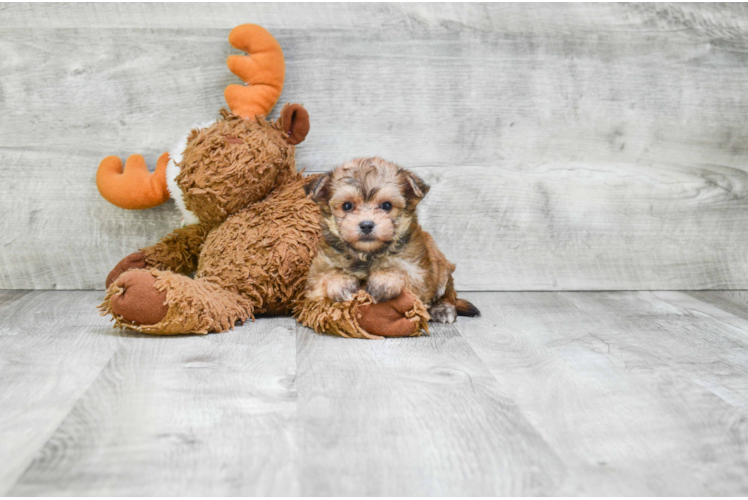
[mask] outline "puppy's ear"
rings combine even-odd
[[[287,136],[286,140],[289,144],[296,145],[304,141],[310,129],[309,113],[299,104],[288,104],[282,109],[281,116],[281,120],[283,129]]]
[[[304,186],[304,190],[307,196],[311,198],[315,202],[319,204],[323,204],[329,201],[331,194],[330,190],[331,186],[331,173],[327,173],[318,177],[314,176],[310,177],[306,182]]]
[[[430,190],[430,186],[425,183],[420,177],[404,169],[401,174],[403,186],[403,192],[408,202],[413,202],[414,205],[421,201]]]

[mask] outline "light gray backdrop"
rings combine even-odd
[[[160,238],[180,222],[173,202],[149,211],[128,212],[103,201],[95,187],[96,166],[105,155],[143,154],[151,166],[192,124],[217,117],[225,85],[238,81],[225,66],[230,28],[245,22],[261,23],[277,37],[287,56],[287,79],[281,102],[302,102],[311,114],[312,130],[297,152],[299,168],[321,172],[353,157],[377,154],[418,172],[433,186],[421,208],[422,222],[457,267],[456,280],[460,290],[748,289],[748,10],[745,5],[643,4],[343,5],[339,4],[0,4],[0,289],[102,289],[105,275],[120,258]]]

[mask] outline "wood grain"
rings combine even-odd
[[[50,438],[81,396],[85,393],[120,346],[119,338],[96,313],[94,306],[100,299],[98,292],[57,293],[53,292],[22,292],[0,291],[0,464],[0,495],[4,495],[31,463],[35,454]]]
[[[689,292],[686,294],[693,297],[699,301],[710,304],[732,315],[748,320],[748,291],[727,291]]]
[[[128,332],[123,334],[120,346],[85,393],[75,403],[10,491],[10,495],[109,495],[115,493],[134,496],[151,495],[203,496],[208,495],[297,495],[299,491],[296,456],[296,394],[293,382],[295,373],[295,322],[289,318],[278,318],[246,325],[226,334],[204,336],[154,337]]]
[[[107,204],[95,191],[95,168],[105,155],[144,154],[151,165],[193,124],[217,116],[224,86],[236,80],[225,67],[228,29],[241,21],[265,24],[279,40],[287,56],[287,81],[281,101],[302,102],[311,113],[312,132],[298,151],[298,165],[310,171],[326,170],[352,157],[379,154],[423,174],[435,187],[424,203],[424,223],[458,267],[456,286],[463,290],[739,289],[748,287],[746,199],[748,144],[748,10],[745,5],[661,4],[340,5],[230,4],[220,6],[159,4],[2,4],[0,22],[0,178],[0,289],[99,289],[112,266],[125,255],[156,240],[178,224],[180,217],[172,203],[149,211],[126,212]]]
[[[457,322],[456,327],[494,375],[499,391],[514,402],[565,464],[567,474],[555,493],[566,495],[745,495],[748,490],[748,461],[744,450],[748,441],[745,425],[748,402],[748,321],[678,292],[594,293],[464,294],[485,313],[481,322]],[[715,292],[703,292],[703,296],[714,296]]]
[[[355,5],[323,3],[317,5],[273,3],[232,3],[222,3],[219,8],[206,3],[184,4],[177,9],[167,3],[94,5],[53,4],[41,9],[30,4],[16,3],[0,3],[0,27],[33,29],[90,27],[95,28],[214,28],[229,29],[241,22],[251,22],[273,29],[282,29],[290,25],[297,29],[378,29],[391,27],[411,29],[493,31],[515,33],[543,33],[556,32],[566,34],[581,30],[586,31],[592,26],[602,31],[666,32],[674,29],[721,34],[724,38],[732,37],[734,32],[748,27],[748,10],[742,3],[728,6],[703,4],[639,3],[600,5],[585,3],[534,4],[514,3],[494,4],[482,3],[359,3]]]
[[[94,312],[98,291],[4,292],[0,299],[0,494],[37,496],[244,495],[645,495],[731,496],[748,494],[748,428],[748,306],[722,292],[583,292],[464,293],[484,312],[481,318],[461,318],[453,325],[434,325],[432,337],[364,341],[317,335],[284,317],[262,318],[217,336],[152,337],[113,329]]]
[[[326,496],[380,496],[538,495],[552,492],[564,473],[564,465],[518,411],[513,402],[495,390],[495,380],[452,326],[435,325],[431,337],[370,342],[346,341],[300,329],[297,348],[302,491],[305,495]]]

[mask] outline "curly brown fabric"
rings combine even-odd
[[[160,334],[217,332],[231,329],[236,321],[244,321],[254,313],[289,313],[292,306],[303,294],[305,277],[318,244],[319,234],[319,212],[315,204],[306,199],[303,191],[304,177],[295,173],[284,178],[284,185],[265,199],[230,217],[217,227],[202,224],[190,226],[177,230],[156,245],[144,249],[149,269],[157,279],[156,287],[167,292],[168,313],[164,319],[153,325],[144,325],[116,313],[111,306],[111,298],[116,293],[121,293],[121,288],[110,286],[102,306],[103,314],[112,314],[116,325],[131,328],[146,333]],[[197,271],[194,280],[158,267],[180,272]]]
[[[188,138],[188,143],[180,163],[180,173],[175,180],[183,193],[186,207],[203,222],[221,223],[227,217],[264,198],[276,187],[282,184],[282,178],[295,172],[295,148],[287,142],[280,121],[270,122],[259,116],[257,120],[247,120],[222,109],[223,119],[206,128],[193,130]]]
[[[170,270],[176,273],[187,274],[197,271],[198,259],[203,244],[213,225],[201,223],[186,226],[175,230],[154,245],[141,249],[147,266],[162,270]]]
[[[380,312],[376,309],[371,310],[375,317],[369,317],[365,321],[371,329],[368,331],[360,324],[363,317],[362,309],[367,312],[373,303],[372,298],[363,290],[359,290],[350,301],[342,302],[334,302],[328,299],[318,300],[301,299],[296,305],[293,316],[303,325],[313,329],[319,333],[326,333],[348,338],[381,339],[387,336],[419,336],[423,332],[428,333],[428,323],[429,317],[425,307],[415,296],[411,308],[394,318],[377,318]],[[391,323],[403,318],[414,324],[411,331],[391,327]],[[381,328],[371,327],[377,324]]]
[[[99,307],[102,315],[110,314],[115,322],[115,327],[128,328],[145,333],[161,335],[220,332],[233,329],[236,323],[252,318],[252,301],[235,292],[226,290],[215,284],[205,280],[196,280],[172,272],[149,269],[129,272],[150,272],[155,279],[154,287],[157,291],[165,293],[168,310],[163,318],[156,324],[143,324],[117,313],[113,307],[113,298],[124,291],[116,282],[107,290],[104,301]]]
[[[306,199],[303,191],[304,177],[295,173],[283,188],[272,193],[267,198],[232,216],[211,232],[203,246],[196,277],[208,279],[225,288],[234,288],[253,301],[255,313],[289,313],[294,301],[300,298],[303,292],[306,275],[317,248],[319,237],[319,211],[315,204]]]
[[[383,311],[384,304],[377,304],[364,315],[357,307],[371,303],[371,298],[364,294],[347,303],[307,303],[303,298],[307,273],[318,248],[320,236],[320,212],[318,206],[305,195],[304,184],[320,176],[304,177],[296,171],[294,146],[287,141],[288,132],[283,121],[247,120],[223,110],[222,119],[209,127],[191,132],[180,164],[181,171],[176,180],[183,193],[186,206],[200,218],[201,223],[177,229],[154,245],[142,249],[145,268],[137,271],[139,277],[110,285],[99,310],[114,317],[115,325],[151,334],[205,333],[225,331],[257,314],[266,313],[283,314],[291,312],[296,303],[298,317],[317,330],[349,337],[380,338],[377,332],[368,332],[359,321],[375,318],[375,326],[383,335],[416,334],[427,330],[428,313],[419,301],[406,311]],[[286,121],[298,120],[291,128],[301,140],[307,131],[308,119],[300,106],[286,108]],[[387,331],[381,319],[391,318],[398,326]],[[411,332],[402,321],[403,317],[417,325]],[[125,276],[123,265],[115,274]],[[184,275],[195,272],[195,279]]]

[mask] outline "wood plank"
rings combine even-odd
[[[431,337],[365,342],[318,335],[300,326],[297,347],[302,494],[320,496],[520,495],[538,495],[552,493],[564,474],[564,466],[509,399],[495,390],[496,382],[453,327],[435,324]]]
[[[515,165],[493,169],[473,167],[458,170],[414,169],[434,187],[422,204],[420,221],[432,234],[447,257],[457,264],[456,282],[462,290],[592,290],[740,288],[748,273],[748,212],[744,201],[748,195],[748,175],[720,168],[689,169],[685,171],[671,166],[638,167],[598,164],[594,172],[582,164],[547,164],[541,166]],[[726,190],[712,183],[710,179],[724,175],[735,188]]]
[[[740,295],[721,292],[475,293],[462,294],[483,310],[482,318],[461,318],[453,325],[435,325],[432,337],[363,341],[318,335],[286,318],[264,318],[225,334],[182,337],[151,337],[113,330],[93,311],[101,292],[4,292],[0,297],[0,494],[21,495],[501,495],[744,495],[748,493],[745,422],[748,405],[748,307],[740,308]]]
[[[703,303],[710,304],[718,308],[723,310],[732,315],[748,320],[748,291],[742,290],[734,291],[699,291],[689,292],[685,293]]]
[[[88,389],[120,345],[119,337],[96,312],[95,307],[101,299],[101,292],[20,292],[0,291],[0,404],[0,495],[4,495],[33,460],[35,454],[52,435],[68,414],[78,398]]]
[[[639,292],[635,293],[521,293],[465,294],[484,314],[480,321],[458,321],[456,327],[494,375],[500,390],[513,401],[552,448],[567,469],[564,480],[555,493],[569,495],[745,495],[748,491],[745,424],[748,392],[748,321],[676,292],[662,293]]]
[[[381,154],[412,166],[494,165],[499,161],[583,161],[693,164],[710,163],[739,167],[746,151],[739,131],[748,104],[740,99],[746,73],[739,51],[748,45],[747,33],[736,33],[732,44],[702,63],[695,61],[709,44],[702,33],[687,35],[612,33],[601,38],[600,33],[555,36],[462,31],[415,32],[393,28],[378,32],[312,31],[287,28],[273,32],[285,49],[288,66],[286,87],[281,101],[299,101],[309,108],[314,125],[308,143],[299,149],[300,165],[322,170],[356,155]],[[11,115],[27,119],[3,121],[4,146],[14,149],[100,154],[102,149],[123,155],[137,149],[155,155],[170,147],[192,124],[214,118],[223,104],[222,89],[237,79],[225,68],[225,56],[236,52],[227,45],[227,29],[125,29],[47,30],[44,47],[29,38],[27,29],[5,27],[2,32],[4,86],[3,105]],[[54,123],[57,134],[50,136],[42,132]],[[678,81],[679,93],[671,86]]]
[[[744,200],[748,193],[745,174],[714,167],[685,172],[669,167],[621,168],[617,165],[600,165],[593,174],[584,165],[557,164],[540,166],[464,167],[457,171],[433,167],[413,169],[433,187],[419,209],[421,223],[435,238],[443,252],[458,266],[455,278],[459,290],[710,289],[727,289],[745,287],[748,274],[748,233],[742,229],[748,224]],[[81,200],[66,200],[67,193],[56,190],[53,178],[25,185],[19,192],[39,188],[50,193],[42,209],[10,192],[0,204],[20,216],[1,219],[0,240],[7,242],[0,250],[0,286],[7,288],[103,288],[104,277],[123,256],[152,243],[178,225],[179,215],[171,202],[148,213],[123,211],[108,204],[94,191],[80,194]],[[712,183],[715,176],[734,186],[730,191]],[[54,207],[70,205],[65,213]]]
[[[568,5],[312,5],[232,4],[216,8],[202,5],[140,4],[131,5],[2,4],[0,22],[0,111],[5,117],[0,127],[0,289],[99,289],[110,268],[124,255],[152,242],[178,224],[179,216],[172,204],[148,211],[127,213],[105,203],[95,190],[95,168],[103,155],[143,153],[151,164],[193,124],[216,116],[225,85],[236,80],[225,68],[227,28],[252,16],[272,29],[284,48],[289,63],[283,101],[303,102],[312,115],[312,133],[298,151],[299,167],[320,172],[354,156],[379,154],[418,171],[436,186],[424,203],[424,223],[458,267],[456,282],[460,290],[738,289],[748,287],[745,226],[748,93],[748,16],[746,6],[598,4]],[[44,19],[43,37],[29,36],[39,19]]]
[[[92,5],[58,4],[40,6],[26,3],[0,3],[0,28],[48,29],[88,27],[95,28],[182,28],[191,29],[214,28],[229,29],[237,24],[251,22],[273,29],[282,29],[292,25],[296,30],[315,29],[379,29],[393,27],[407,29],[496,31],[518,33],[570,33],[581,30],[620,31],[639,31],[644,32],[681,30],[722,32],[724,36],[748,27],[748,9],[742,4],[716,5],[694,4],[620,4],[600,5],[580,3],[536,4],[510,3],[493,4],[487,3],[391,3],[385,4],[363,3],[352,5],[335,3],[303,4],[231,2],[214,5],[203,3],[193,3],[176,6],[169,3]]]
[[[279,317],[248,324],[223,334],[202,336],[154,337],[131,333],[123,335],[121,347],[40,451],[9,493],[13,495],[122,495],[127,496],[162,495],[283,495],[298,495],[295,423],[296,415],[296,393],[293,383],[295,371],[295,323],[291,318]]]

